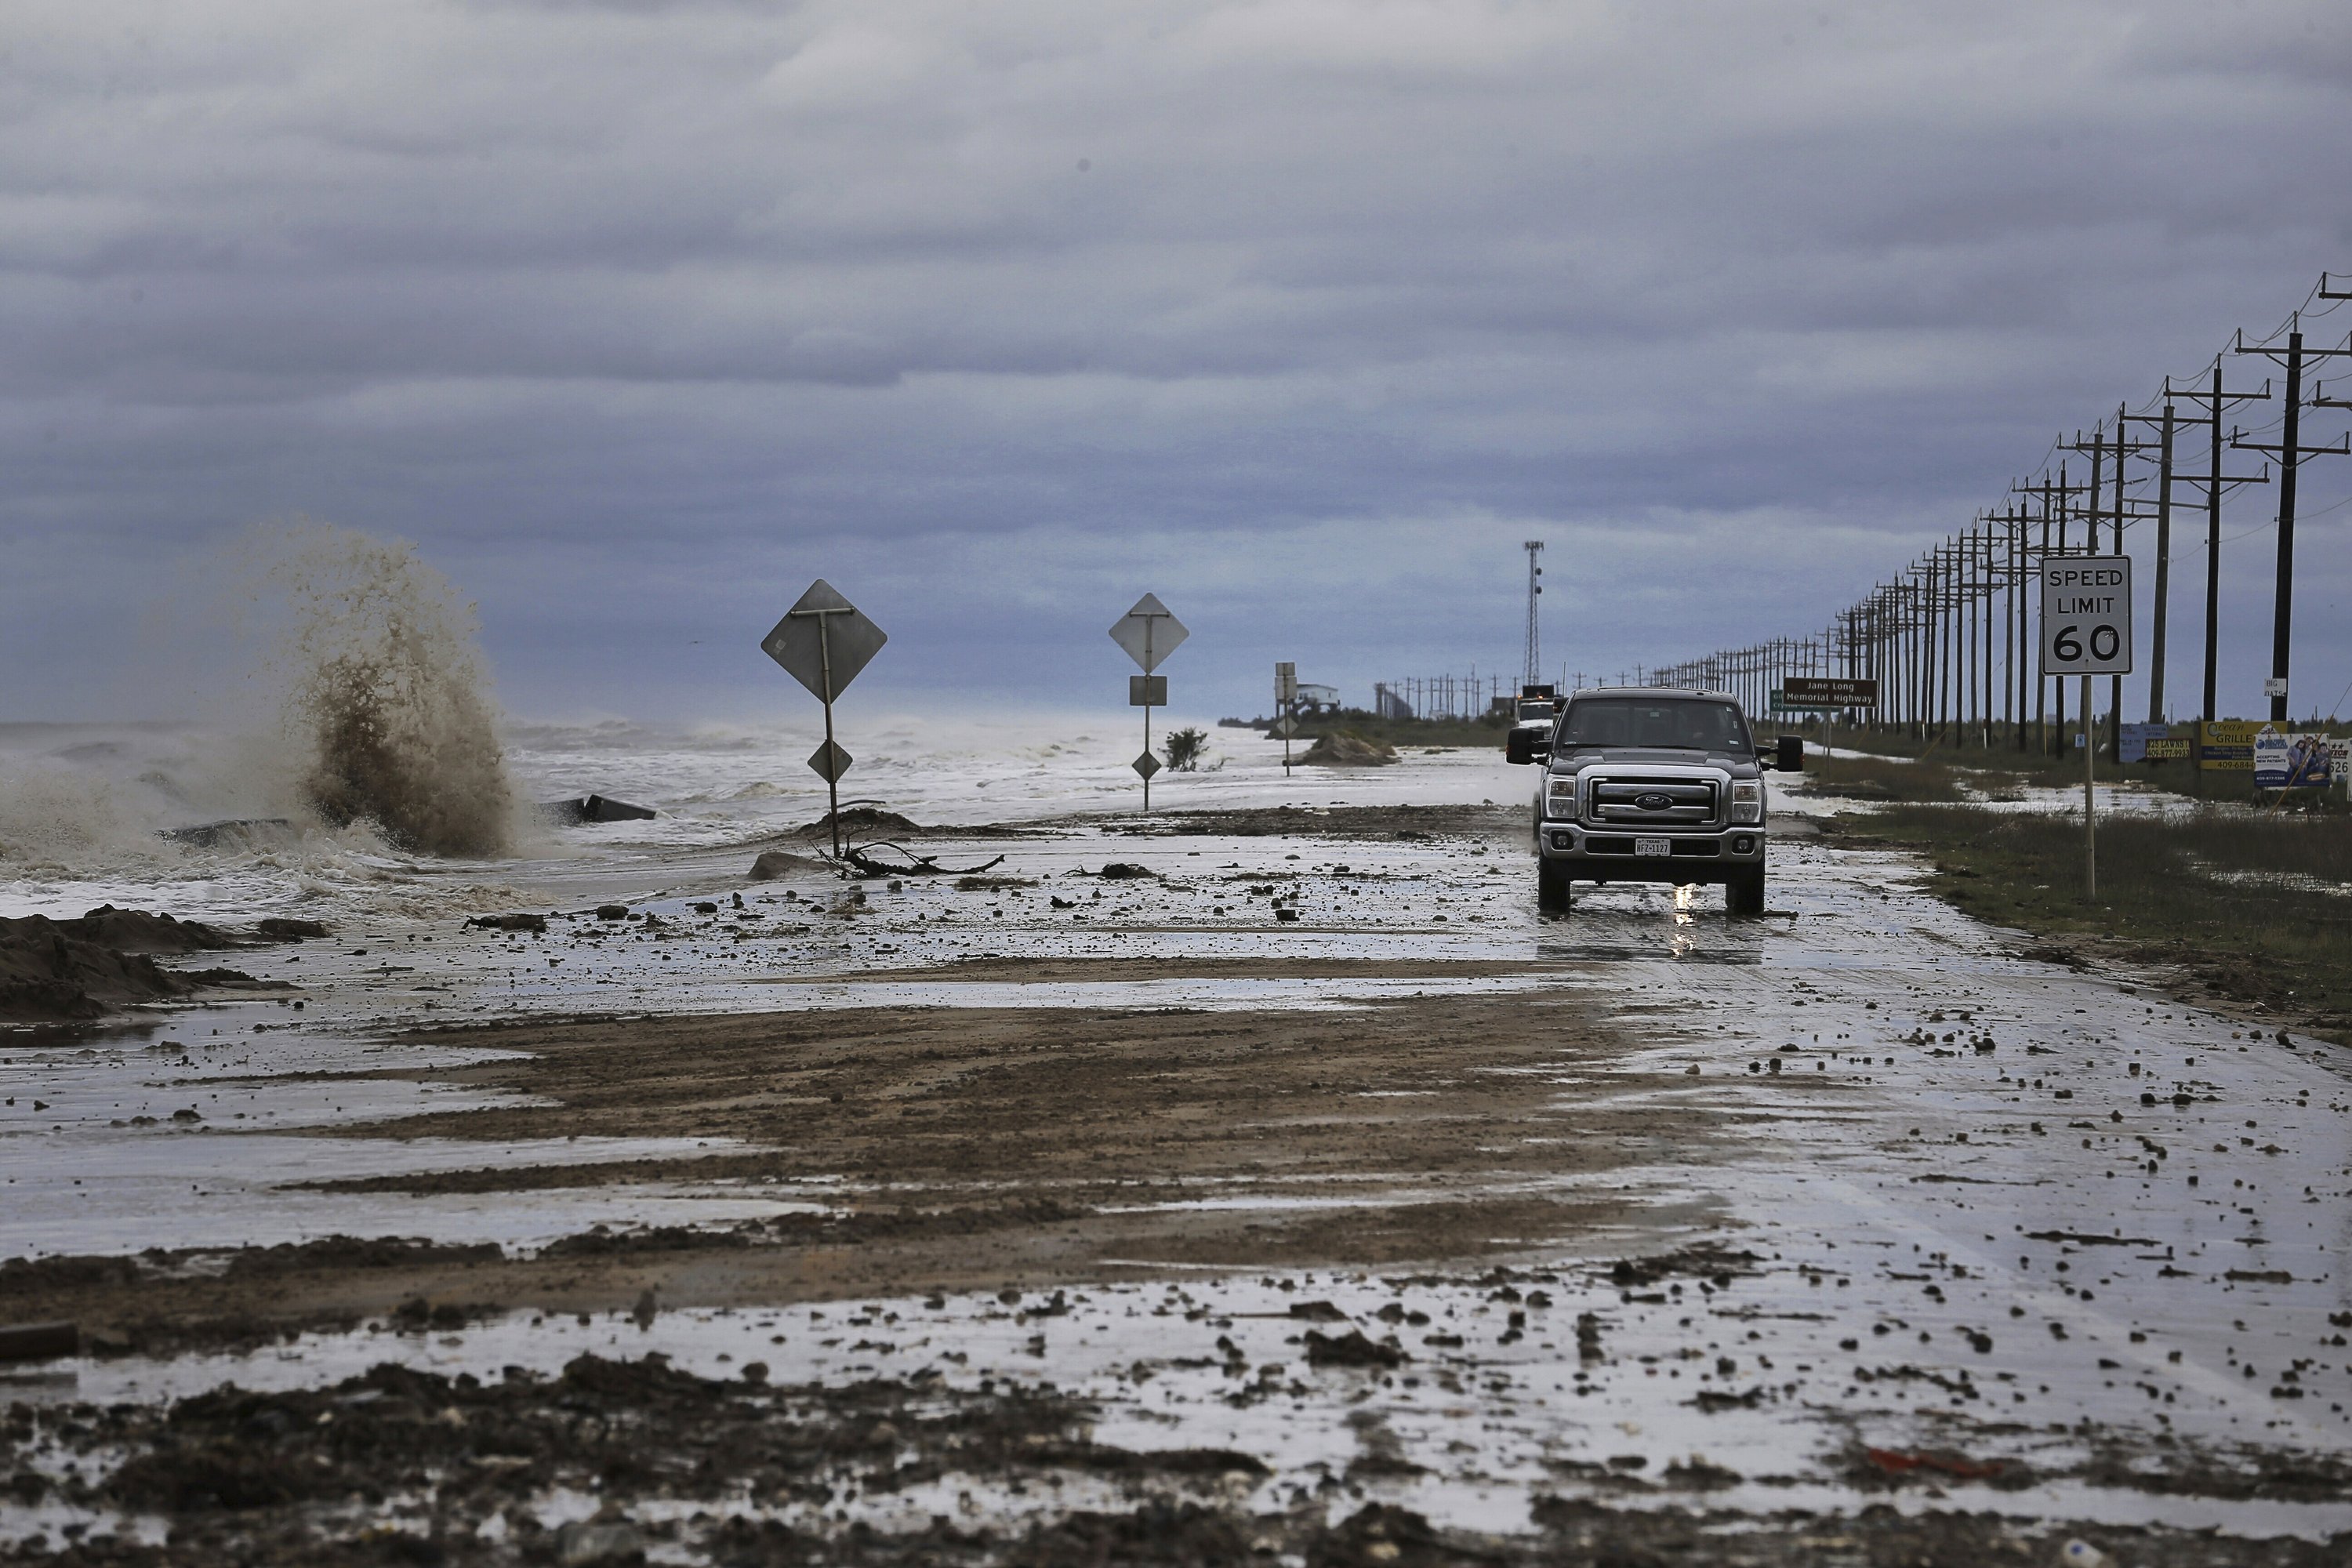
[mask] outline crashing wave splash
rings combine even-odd
[[[284,725],[307,752],[299,784],[310,805],[331,825],[369,824],[400,849],[437,857],[489,857],[511,851],[517,809],[473,614],[444,576],[419,559],[413,546],[330,525],[302,522],[289,529],[289,546],[267,575],[292,617],[278,661],[286,680]]]

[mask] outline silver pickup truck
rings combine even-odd
[[[1764,910],[1769,801],[1762,771],[1802,768],[1802,740],[1783,734],[1770,751],[1759,751],[1738,703],[1723,692],[1655,688],[1601,688],[1574,692],[1549,730],[1518,729],[1507,737],[1509,762],[1543,765],[1533,810],[1539,907],[1551,911],[1569,909],[1570,880],[1724,884],[1732,914],[1759,914]]]

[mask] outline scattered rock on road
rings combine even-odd
[[[814,857],[778,850],[771,850],[759,855],[748,873],[750,879],[755,880],[774,880],[794,876],[823,874],[830,869],[826,862]]]

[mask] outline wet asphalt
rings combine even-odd
[[[1156,837],[1108,821],[1005,840],[926,845],[1034,885],[959,891],[949,879],[745,886],[730,867],[679,862],[635,889],[547,886],[545,937],[390,919],[294,952],[305,1008],[277,997],[176,1014],[110,1037],[0,1047],[18,1104],[0,1110],[10,1251],[122,1250],[365,1229],[532,1245],[589,1218],[594,1196],[524,1194],[506,1213],[282,1194],[278,1142],[329,1151],[335,1175],[548,1156],[286,1135],[475,1091],[320,1074],[466,1059],[420,1040],[388,1046],[386,1027],[577,1010],[730,1011],[868,1005],[1349,1007],[1382,991],[1366,981],[1092,980],[1025,986],[940,976],[938,966],[981,956],[1479,958],[1536,962],[1539,973],[1409,983],[1522,995],[1532,1009],[1560,989],[1602,1003],[1636,1047],[1637,1089],[1563,1060],[1563,1097],[1653,1096],[1722,1121],[1717,1163],[1635,1165],[1605,1177],[1629,1205],[1625,1232],[1572,1254],[1528,1250],[1500,1271],[1225,1277],[1196,1270],[1067,1282],[1065,1292],[578,1322],[518,1316],[446,1336],[313,1337],[254,1356],[83,1363],[41,1386],[94,1400],[324,1381],[387,1357],[455,1372],[655,1350],[714,1376],[757,1355],[781,1382],[929,1373],[960,1385],[1044,1380],[1099,1404],[1103,1432],[1135,1447],[1232,1447],[1267,1462],[1257,1505],[1381,1497],[1470,1530],[1518,1530],[1538,1494],[1767,1510],[1975,1497],[2014,1514],[2316,1536],[2352,1528],[2352,1499],[2261,1482],[2281,1455],[2331,1458],[2352,1447],[2352,1285],[2341,1269],[2352,1169],[2352,1051],[2167,998],[2158,975],[2084,973],[2022,956],[2029,944],[1940,905],[1901,857],[1792,836],[1775,843],[1770,914],[1734,921],[1715,889],[1583,889],[1569,915],[1537,915],[1531,866],[1508,830],[1425,838]],[[742,1197],[684,1185],[610,1196],[594,1217],[618,1224],[733,1219]],[[1070,1506],[1076,1493],[1046,1500],[897,1495],[844,1511],[884,1527],[946,1512]],[[1308,1331],[1383,1347],[1366,1365],[1309,1361]],[[1152,877],[1106,881],[1106,862],[1143,865]],[[600,921],[593,905],[618,896],[632,918]]]

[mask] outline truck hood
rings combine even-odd
[[[1684,749],[1662,748],[1582,748],[1550,760],[1549,772],[1572,773],[1595,765],[1660,767],[1679,766],[1720,770],[1736,778],[1760,777],[1760,767],[1754,758],[1736,758],[1727,754],[1706,754]]]

